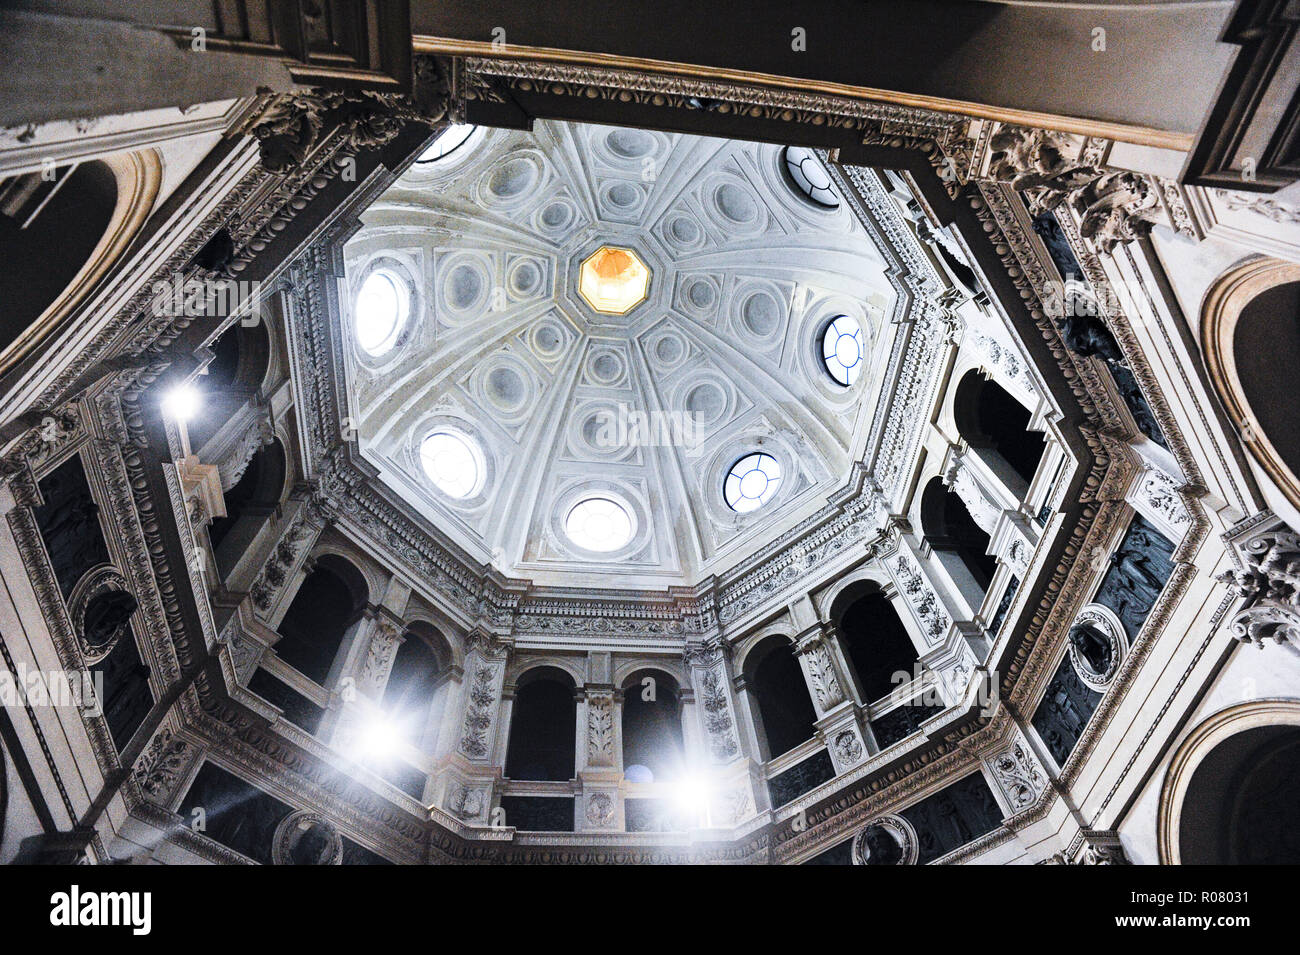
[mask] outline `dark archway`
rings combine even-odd
[[[622,735],[624,773],[631,782],[662,782],[681,777],[684,773],[684,747],[680,695],[676,680],[661,671],[639,671],[623,682]],[[650,777],[645,779],[642,770],[647,771]]]
[[[395,655],[383,696],[383,705],[406,739],[418,746],[425,729],[431,708],[445,680],[448,656],[445,642],[433,627],[422,621],[410,625]]]
[[[59,167],[48,176],[33,172],[0,181],[0,261],[6,263],[0,273],[0,350],[10,345],[54,303],[89,260],[108,229],[117,203],[117,182],[113,171],[102,160]]]
[[[998,384],[983,377],[980,372],[973,370],[965,374],[958,385],[954,398],[954,413],[959,434],[1005,481],[1009,475],[999,465],[1004,464],[1024,485],[1010,488],[1022,495],[1032,481],[1046,448],[1046,439],[1042,433],[1029,430],[1031,412]]]
[[[830,619],[835,626],[842,646],[854,671],[864,702],[871,703],[889,694],[898,686],[911,680],[917,668],[918,655],[905,627],[891,601],[881,593],[878,584],[864,581],[848,587],[838,595],[831,608]]]
[[[286,479],[286,461],[283,447],[278,439],[273,439],[271,443],[260,448],[253,456],[239,480],[224,494],[227,516],[214,518],[208,530],[218,569],[224,580],[266,521],[280,504]]]
[[[278,628],[281,638],[273,647],[280,659],[320,685],[326,682],[344,638],[360,619],[369,601],[368,588],[361,572],[345,558],[330,553],[319,557],[299,588]]]
[[[1300,360],[1300,282],[1290,282],[1268,288],[1253,298],[1242,310],[1233,333],[1233,356],[1242,391],[1262,431],[1292,475],[1300,475],[1300,413],[1294,398],[1293,376]]]
[[[767,758],[772,760],[815,736],[816,715],[801,667],[787,638],[777,635],[767,639],[752,651],[747,659],[745,677],[756,703],[763,736],[766,740]]]
[[[1182,864],[1210,864],[1247,865],[1300,863],[1300,726],[1266,726],[1243,731],[1216,745],[1195,770],[1183,801],[1178,837]]]
[[[513,701],[505,774],[510,779],[536,781],[566,781],[574,778],[576,771],[576,711],[575,684],[567,673],[554,667],[540,667],[522,674]]]
[[[959,496],[936,477],[929,482],[922,495],[921,510],[923,534],[933,551],[955,576],[960,578],[962,570],[981,597],[987,592],[997,567],[997,559],[987,553],[991,539],[975,522]]]

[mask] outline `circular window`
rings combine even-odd
[[[565,532],[574,543],[587,550],[606,552],[617,550],[631,541],[634,529],[631,516],[624,506],[611,498],[601,497],[591,497],[580,501],[570,510],[565,522]]]
[[[814,204],[825,209],[837,209],[840,204],[840,199],[824,166],[812,150],[805,147],[789,146],[783,150],[782,158],[785,170],[795,188]]]
[[[734,510],[742,513],[752,511],[768,503],[776,494],[781,482],[781,470],[779,462],[773,456],[759,452],[755,452],[742,457],[733,465],[724,482],[724,497],[728,505]]]
[[[485,469],[481,452],[475,443],[460,433],[448,430],[438,430],[427,436],[422,443],[420,451],[422,465],[427,475],[439,490],[451,497],[461,499],[471,496],[480,489]]]
[[[409,304],[408,293],[405,283],[387,270],[378,270],[371,273],[363,282],[356,296],[354,307],[355,332],[358,345],[370,356],[380,356],[393,348],[404,323]]]
[[[822,356],[825,367],[835,381],[846,387],[855,383],[862,369],[864,354],[862,331],[857,321],[848,316],[841,315],[834,318],[824,330],[822,342]]]
[[[461,147],[473,134],[478,127],[473,124],[454,124],[443,130],[433,141],[416,162],[417,165],[437,162]]]

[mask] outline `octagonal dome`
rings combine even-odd
[[[486,129],[444,160],[416,164],[373,203],[346,248],[340,295],[348,412],[362,454],[391,489],[476,559],[542,584],[621,587],[690,584],[725,570],[825,506],[860,458],[888,352],[894,296],[880,254],[847,202],[827,208],[792,186],[780,146],[539,120],[532,132]],[[378,272],[399,292],[396,324],[379,350],[357,338],[355,304],[365,281]],[[756,453],[780,480],[757,506],[728,499],[727,476],[738,463]],[[823,351],[827,327],[858,328],[863,366],[848,386],[828,370]],[[594,536],[573,530],[598,526],[575,516],[601,516],[618,535]]]

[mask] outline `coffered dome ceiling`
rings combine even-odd
[[[342,305],[349,413],[362,453],[386,484],[478,560],[540,583],[614,587],[690,583],[728,568],[827,504],[860,457],[887,354],[894,292],[884,274],[884,261],[851,210],[824,187],[811,196],[799,190],[828,180],[816,157],[773,145],[540,121],[532,133],[481,129],[437,161],[417,163],[372,204],[345,250],[346,276]],[[861,346],[862,364],[847,377],[844,366]],[[730,485],[727,473],[756,452]],[[857,323],[860,338],[837,338]]]

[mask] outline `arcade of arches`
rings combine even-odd
[[[1082,6],[1126,29],[1144,59],[1114,73],[1069,72],[1008,27],[1002,65],[974,70],[961,32],[931,35],[957,67],[918,76],[872,45],[921,43],[912,15],[803,78],[783,54],[673,40],[668,61],[613,22],[593,29],[608,58],[571,48],[563,17],[504,56],[481,40],[475,4],[410,2],[409,21],[374,6],[370,37],[312,19],[338,56],[224,36],[209,61],[181,50],[179,25],[148,22],[158,4],[77,3],[75,13],[39,1],[0,15],[0,47],[31,67],[0,79],[0,446],[0,680],[35,670],[89,674],[101,705],[0,707],[0,861],[313,864],[653,861],[797,864],[1284,863],[1300,862],[1300,404],[1300,191],[1284,149],[1257,163],[1237,150],[1296,123],[1249,107],[1277,92],[1269,75],[1237,75],[1262,42],[1294,73],[1291,33],[1233,31],[1267,4],[999,4],[1009,25],[1046,17],[1068,37]],[[42,64],[55,20],[67,44],[132,43],[142,74],[133,101],[114,65],[74,89]],[[274,1],[238,5],[247,19],[299,10]],[[1185,78],[1179,102],[1160,101],[1158,76]],[[955,2],[972,31],[987,2]]]

